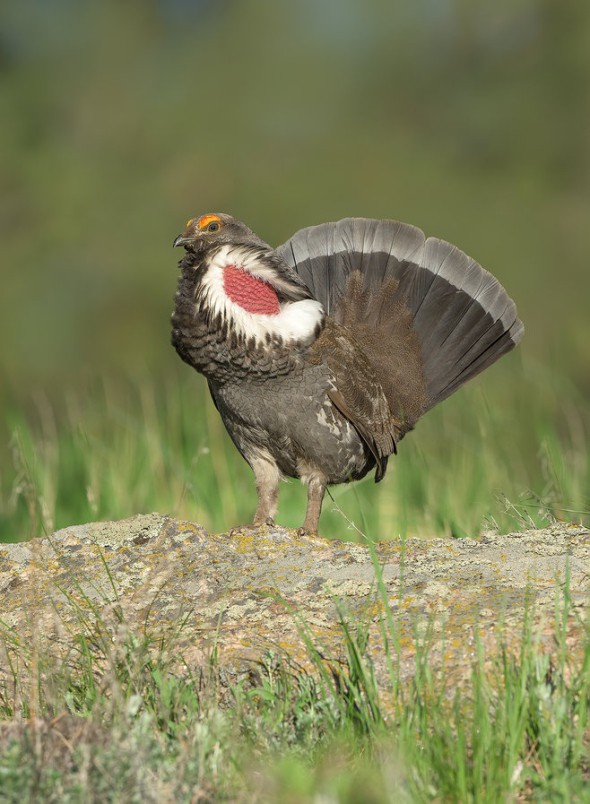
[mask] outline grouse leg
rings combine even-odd
[[[255,476],[256,487],[258,498],[258,504],[254,519],[254,526],[275,524],[274,519],[278,506],[278,490],[280,474],[277,464],[270,457],[258,456],[249,461]]]
[[[322,504],[327,484],[325,476],[319,473],[313,473],[307,481],[307,509],[304,524],[298,531],[302,534],[315,534],[317,535]]]

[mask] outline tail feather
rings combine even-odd
[[[358,269],[361,263],[365,290],[372,286],[376,292],[385,280],[404,259],[411,260],[424,246],[424,234],[416,227],[396,222],[351,218],[332,224],[322,224],[301,230],[277,250],[286,262],[297,271],[316,299],[321,301],[329,315],[333,314],[335,306],[345,293],[349,276]]]
[[[404,414],[408,430],[420,415],[509,351],[522,339],[524,328],[517,316],[515,304],[498,281],[457,247],[437,238],[426,238],[419,228],[399,222],[353,218],[303,229],[278,249],[278,253],[299,275],[315,298],[322,303],[327,313],[346,324],[366,350],[395,415]]]
[[[453,366],[449,366],[444,375],[433,375],[430,380],[429,387],[431,391],[429,398],[428,409],[449,396],[469,380],[491,365],[515,346],[511,334],[504,332],[494,339],[492,330],[487,334],[488,346],[481,341],[476,344]]]

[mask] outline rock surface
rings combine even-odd
[[[312,669],[301,625],[324,654],[336,661],[345,654],[340,616],[353,626],[368,629],[370,651],[379,680],[385,681],[387,672],[380,629],[388,606],[397,638],[401,677],[411,678],[419,645],[429,639],[429,659],[435,668],[444,663],[450,681],[464,679],[474,659],[478,634],[486,652],[496,649],[500,633],[503,640],[519,640],[527,602],[533,604],[535,633],[550,651],[556,596],[560,601],[568,577],[572,614],[584,613],[589,591],[590,530],[567,524],[502,536],[488,535],[480,540],[389,541],[375,545],[375,554],[384,582],[379,592],[374,560],[368,546],[300,536],[281,528],[248,529],[232,534],[209,534],[200,526],[152,513],[121,521],[74,526],[26,544],[0,545],[0,617],[5,643],[37,644],[39,652],[61,661],[72,656],[77,634],[98,630],[111,634],[124,627],[136,635],[149,634],[157,647],[159,637],[173,638],[179,672],[206,667],[214,649],[221,688],[251,674],[266,651],[284,654],[304,669]],[[583,627],[576,615],[568,625],[570,642],[574,648]]]

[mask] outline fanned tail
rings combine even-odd
[[[409,430],[423,413],[445,398],[517,345],[524,335],[524,326],[517,316],[516,306],[497,279],[455,246],[436,238],[426,238],[420,229],[404,223],[357,218],[350,218],[301,230],[276,251],[297,273],[328,314],[347,326],[363,347],[384,390],[393,414],[403,422],[403,432]]]

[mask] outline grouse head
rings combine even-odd
[[[185,247],[186,255],[180,263],[182,273],[178,293],[202,319],[215,329],[226,324],[240,340],[254,340],[255,345],[274,341],[308,343],[317,336],[324,320],[324,311],[320,302],[314,300],[309,290],[293,268],[273,249],[242,222],[225,213],[208,213],[188,220],[184,231],[174,239],[173,246]]]
[[[214,246],[218,246],[225,243],[235,245],[241,243],[252,245],[256,244],[267,249],[271,248],[242,222],[227,214],[221,213],[209,213],[188,220],[184,232],[176,237],[173,243],[173,247],[182,246],[189,252],[203,252]]]

